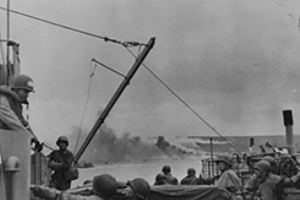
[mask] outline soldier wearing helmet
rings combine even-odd
[[[274,157],[270,156],[266,156],[262,159],[268,161],[270,163],[271,167],[271,172],[278,175],[279,174],[278,167],[278,166]]]
[[[114,177],[108,174],[103,174],[94,177],[92,183],[92,191],[89,193],[83,194],[85,195],[74,194],[70,191],[67,191],[63,192],[59,190],[52,188],[47,187],[38,185],[33,185],[31,186],[31,190],[35,196],[45,199],[50,200],[104,200],[111,199],[117,194],[118,184],[118,183]]]
[[[162,171],[166,179],[166,183],[172,185],[178,185],[178,181],[176,177],[174,177],[171,173],[171,167],[169,165],[165,165],[164,167],[163,165]]]
[[[166,178],[164,174],[160,173],[156,175],[154,185],[164,185],[168,184],[166,180]]]
[[[258,189],[259,183],[260,182],[258,177],[256,176],[258,175],[254,175],[252,176],[251,176],[247,183],[246,182],[245,189],[248,191],[254,191]],[[261,159],[268,162],[270,166],[269,169],[271,173],[279,175],[278,174],[278,168],[274,157],[270,156],[266,156]],[[257,166],[261,165],[267,165],[265,164],[260,164]],[[264,161],[263,163],[265,163]],[[266,167],[268,166],[264,166]]]
[[[116,195],[118,187],[118,183],[114,177],[108,174],[102,174],[102,175],[94,177],[92,185],[93,185],[93,193],[105,199],[109,198],[115,195]]]
[[[277,187],[279,183],[284,182],[284,179],[279,176],[272,173],[272,168],[270,162],[264,159],[261,160],[254,164],[253,169],[254,173],[250,179],[251,181],[255,180],[255,181],[258,185],[257,190],[259,195],[262,200],[276,200],[279,198],[277,192],[281,190],[282,188],[281,189]],[[246,190],[250,190],[247,187],[248,183],[246,186]]]
[[[136,178],[132,180],[127,182],[127,186],[122,192],[122,193],[125,198],[125,199],[137,200],[145,200],[149,197],[151,190],[149,183],[144,179],[142,178]],[[124,199],[124,198],[117,198],[120,199]]]
[[[234,197],[234,194],[239,193],[242,189],[241,182],[235,171],[232,170],[232,159],[230,155],[220,155],[217,159],[216,163],[217,161],[218,169],[219,169],[221,173],[219,178],[216,181],[216,185],[221,188],[226,190],[232,194]]]
[[[22,112],[22,105],[28,105],[28,99],[29,93],[34,92],[33,81],[29,76],[25,75],[18,75],[15,79],[11,87],[5,86],[0,86],[0,129],[12,130],[16,131],[25,132],[29,131],[32,136],[36,139],[36,138],[32,132],[30,127],[28,123],[24,118]]]
[[[49,160],[48,164],[49,168],[53,171],[52,176],[51,174],[50,186],[59,190],[65,190],[70,188],[71,184],[71,180],[68,180],[68,178],[66,175],[67,171],[71,168],[74,161],[74,157],[72,153],[67,149],[69,143],[68,138],[64,136],[60,136],[57,140],[56,143],[59,148],[58,150],[55,150],[48,155]]]
[[[189,168],[187,171],[187,176],[183,178],[180,182],[181,185],[197,185],[199,183],[199,179],[196,176],[196,170],[193,168]]]

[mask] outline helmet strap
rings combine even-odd
[[[28,112],[29,108],[29,104],[30,103],[26,104],[26,120],[29,121],[29,116]]]

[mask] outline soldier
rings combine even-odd
[[[127,186],[122,192],[123,196],[123,198],[112,198],[112,200],[121,199],[141,200],[145,200],[149,197],[151,190],[150,186],[148,182],[142,178],[136,178],[131,181],[128,181]]]
[[[180,183],[182,185],[197,185],[199,182],[199,180],[196,176],[196,170],[193,168],[189,168],[187,171],[187,176],[182,179]]]
[[[166,180],[166,178],[164,174],[160,173],[158,174],[156,175],[158,176],[156,176],[154,185],[164,185],[168,184]]]
[[[258,189],[259,183],[258,177],[257,177],[256,174],[252,175],[248,181],[245,186],[245,190],[248,192],[253,192]],[[277,175],[279,174],[277,165],[275,161],[275,158],[271,156],[266,156],[261,160],[263,160],[267,161],[270,165],[270,169],[273,174],[277,174]]]
[[[276,175],[271,172],[271,166],[269,162],[265,160],[261,160],[254,164],[254,175],[258,181],[259,184],[258,189],[258,194],[262,200],[278,200],[279,198],[277,194],[277,191],[278,193],[280,188],[276,187],[282,180],[281,176]]]
[[[230,156],[228,155],[222,155],[224,156],[219,156],[217,159],[217,163],[218,167],[221,172],[220,176],[216,181],[216,185],[221,188],[226,190],[231,193],[232,196],[237,196],[234,194],[240,193],[242,190],[241,182],[239,178],[236,173],[232,170],[232,160]]]
[[[166,178],[166,180],[167,184],[174,185],[178,185],[178,181],[177,178],[171,175],[171,169],[169,165],[165,165],[164,167],[163,165],[162,171],[164,175]]]
[[[74,156],[73,155],[67,148],[69,142],[68,141],[67,137],[63,136],[62,136],[60,137],[59,137],[56,143],[59,148],[59,150],[55,150],[48,155],[49,161],[48,165],[50,169],[52,169],[54,173],[51,176],[51,178],[49,186],[55,188],[59,190],[64,190],[69,189],[71,185],[71,180],[66,179],[66,174],[67,172],[71,167],[74,160]]]
[[[96,176],[93,178],[92,187],[92,193],[89,195],[79,195],[73,194],[67,191],[62,192],[56,189],[43,186],[35,185],[31,185],[31,190],[33,193],[35,195],[46,200],[106,200],[111,198],[117,194],[118,183],[115,178],[108,174],[101,174],[103,175]]]
[[[273,173],[274,168],[272,168],[272,166],[270,162],[265,159],[266,157],[264,159],[258,162],[254,165],[254,173],[250,178],[248,182],[245,187],[245,192],[256,192],[259,197],[260,195],[262,200],[270,200],[274,198],[274,200],[282,199],[286,196],[283,190],[286,187],[297,187],[298,184],[300,180],[300,173],[295,174],[295,175],[290,177],[280,176]]]
[[[37,144],[39,144],[37,138],[33,133],[27,121],[24,119],[22,111],[22,105],[29,105],[28,99],[29,93],[34,92],[33,81],[29,76],[25,75],[20,75],[15,78],[12,87],[4,86],[0,86],[0,129],[11,130],[22,132],[26,132],[32,136],[33,140]]]
[[[278,171],[278,166],[274,157],[270,156],[266,156],[262,159],[268,161],[270,163],[271,167],[271,172],[278,175],[281,173]]]

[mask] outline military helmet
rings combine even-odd
[[[147,199],[147,198],[150,194],[150,190],[151,191],[149,183],[144,179],[142,178],[136,178],[131,181],[128,182],[129,185],[133,190],[137,198],[142,200]]]
[[[61,136],[57,139],[56,143],[58,146],[60,142],[65,142],[68,146],[69,143],[68,138],[65,136]]]
[[[163,165],[162,172],[166,173],[170,173],[171,171],[171,169],[169,165],[165,165],[164,167]]]
[[[18,75],[15,79],[12,86],[13,89],[22,89],[26,90],[30,92],[34,92],[33,82],[32,78],[26,75],[21,74],[23,75]]]
[[[227,165],[232,166],[232,157],[229,155],[221,155],[217,157],[216,161],[217,163],[222,162],[226,163]]]
[[[114,177],[108,174],[101,174],[103,175],[94,176],[92,185],[93,187],[93,191],[95,194],[101,196],[99,197],[109,198],[113,196],[117,193],[118,183]]]
[[[267,161],[271,164],[269,165],[275,165],[276,163],[275,158],[271,156],[266,156],[262,159]]]
[[[160,173],[158,175],[157,173],[155,180],[158,181],[165,180],[166,178],[164,174]]]
[[[254,165],[253,169],[256,170],[260,171],[264,173],[269,173],[271,170],[271,166],[269,162],[265,160],[261,160],[256,163]]]
[[[187,170],[187,174],[191,175],[192,174],[196,174],[196,170],[194,168],[190,168]]]

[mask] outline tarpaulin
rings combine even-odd
[[[151,193],[149,199],[150,200],[204,200],[230,200],[231,198],[229,194],[225,191],[217,187],[213,186],[202,186],[174,185],[163,185],[161,186],[152,186],[151,189]]]

